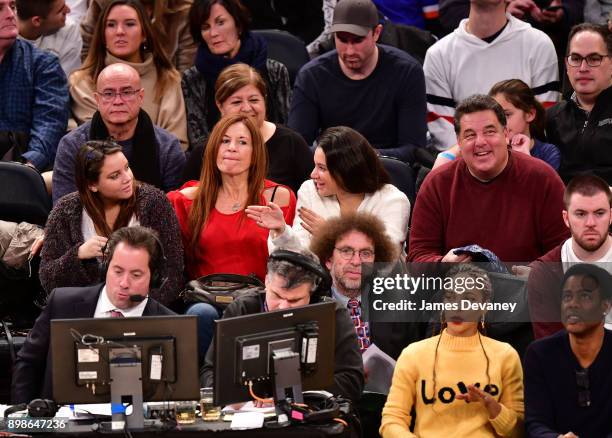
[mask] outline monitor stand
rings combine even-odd
[[[144,419],[142,386],[141,353],[140,347],[132,346],[134,347],[116,348],[117,347],[110,348],[109,355],[111,403],[111,429],[115,430],[127,428],[131,430],[140,429],[144,429],[145,424]],[[127,416],[125,412],[126,406],[131,404],[132,408],[132,413]]]
[[[278,350],[273,352],[272,356],[273,380],[275,406],[278,422],[277,427],[285,427],[291,424],[287,415],[290,411],[288,399],[290,397],[293,403],[304,403],[300,370],[300,358],[299,354],[290,350]]]

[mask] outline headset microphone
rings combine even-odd
[[[145,300],[146,297],[142,295],[139,294],[129,295],[129,301],[136,303],[139,303]]]

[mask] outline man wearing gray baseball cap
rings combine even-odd
[[[382,154],[395,157],[405,161],[412,161],[415,148],[425,146],[426,125],[425,82],[422,68],[416,60],[406,53],[393,47],[377,44],[382,29],[376,7],[371,0],[340,0],[336,6],[330,31],[334,34],[336,49],[312,60],[301,69],[296,80],[289,118],[288,125],[299,132],[309,144],[313,143],[320,132],[331,126],[346,125],[358,131]]]

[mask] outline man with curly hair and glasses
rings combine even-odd
[[[362,354],[372,342],[393,358],[397,358],[405,346],[412,341],[422,338],[423,334],[420,326],[416,324],[389,322],[374,322],[363,320],[361,311],[362,271],[364,263],[395,263],[397,259],[396,248],[386,233],[384,224],[375,216],[364,213],[355,213],[335,218],[328,219],[311,242],[310,248],[317,255],[332,277],[332,295],[342,306],[347,308],[353,321]]]

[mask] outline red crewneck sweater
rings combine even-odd
[[[544,254],[569,237],[569,232],[562,220],[564,184],[553,169],[542,161],[520,153],[509,152],[509,159],[505,169],[495,178],[488,182],[481,182],[470,174],[463,159],[456,160],[432,171],[425,180],[419,191],[414,209],[410,234],[408,261],[432,262],[439,261],[451,249],[471,244],[477,244],[492,251],[504,262],[530,262]]]

